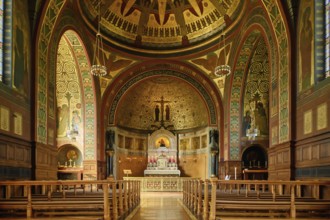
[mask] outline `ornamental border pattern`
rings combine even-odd
[[[262,0],[264,6],[267,10],[271,21],[275,30],[275,35],[277,42],[279,54],[279,98],[280,96],[279,105],[279,143],[283,143],[289,140],[290,128],[289,113],[291,100],[290,95],[290,90],[289,86],[291,82],[289,76],[289,70],[288,55],[290,51],[288,47],[289,45],[287,37],[288,35],[285,23],[281,15],[277,1],[269,0]]]
[[[47,113],[48,109],[47,102],[48,104],[47,96],[48,98],[47,76],[48,68],[47,63],[48,47],[51,40],[52,32],[58,17],[63,6],[66,0],[51,0],[48,5],[45,15],[44,19],[43,19],[37,44],[38,46],[37,72],[36,77],[37,86],[36,101],[36,124],[37,128],[36,137],[37,142],[45,144],[47,143]]]

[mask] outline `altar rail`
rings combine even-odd
[[[78,215],[103,217],[104,220],[117,219],[126,216],[136,208],[140,202],[140,182],[133,180],[116,181],[104,180],[82,180],[78,181],[67,180],[63,181],[0,181],[0,219],[4,217],[12,217],[22,215],[28,218],[39,216],[71,216]]]
[[[191,180],[194,178],[186,177],[124,177],[124,180],[131,180],[140,181],[141,183],[141,191],[143,192],[164,191],[171,191],[173,192],[178,191],[182,192],[183,188],[183,181]]]
[[[330,200],[322,198],[321,193],[329,193],[330,187],[330,181],[264,181],[220,180],[186,180],[183,184],[183,203],[197,219],[208,219],[213,220],[224,216],[239,217],[287,217],[293,218],[300,217],[321,217],[328,218],[330,215]]]

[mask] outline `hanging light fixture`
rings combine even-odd
[[[103,47],[103,43],[102,36],[100,32],[101,13],[100,12],[101,4],[101,0],[98,5],[98,27],[96,35],[96,39],[94,51],[94,55],[92,64],[91,68],[90,73],[95,76],[103,76],[107,74],[107,69],[105,65],[105,57]]]
[[[219,42],[219,47],[221,47],[221,43],[223,40],[224,48],[224,64],[218,65],[218,62],[220,57],[220,53],[219,51],[219,56],[217,60],[216,66],[214,72],[215,75],[218,76],[226,76],[230,75],[231,71],[231,67],[227,64],[225,63],[227,62],[226,55],[226,49],[225,36],[223,33],[220,37]]]

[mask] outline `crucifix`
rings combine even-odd
[[[157,122],[159,119],[159,111],[160,111],[161,120],[159,121],[161,121],[161,125],[163,125],[164,121],[164,109],[165,111],[164,105],[165,103],[169,103],[171,101],[165,101],[163,96],[162,95],[161,100],[155,101],[153,101],[160,104],[160,109],[159,109],[157,104],[155,111],[155,118]],[[169,108],[170,107],[166,106],[166,120],[169,120]]]

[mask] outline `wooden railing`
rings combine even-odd
[[[117,181],[99,180],[91,181],[83,180],[79,181],[67,180],[62,181],[4,181],[0,182],[0,216],[7,216],[13,213],[22,213],[28,218],[40,215],[56,216],[60,215],[65,216],[78,215],[90,215],[101,216],[106,220],[122,218],[134,210],[140,204],[140,182],[131,180]]]
[[[186,177],[160,177],[156,176],[154,177],[124,177],[124,180],[136,180],[141,182],[141,187],[140,187],[142,192],[149,192],[162,191],[173,192],[177,191],[178,192],[182,192],[183,188],[183,181],[187,180],[191,180],[194,178]]]
[[[239,216],[266,217],[284,216],[292,218],[296,218],[298,214],[302,216],[309,215],[320,217],[330,217],[330,200],[322,198],[321,191],[329,191],[330,187],[330,181],[263,181],[235,180],[188,180],[183,182],[183,202],[185,205],[196,218],[209,219],[213,220],[223,216]]]

